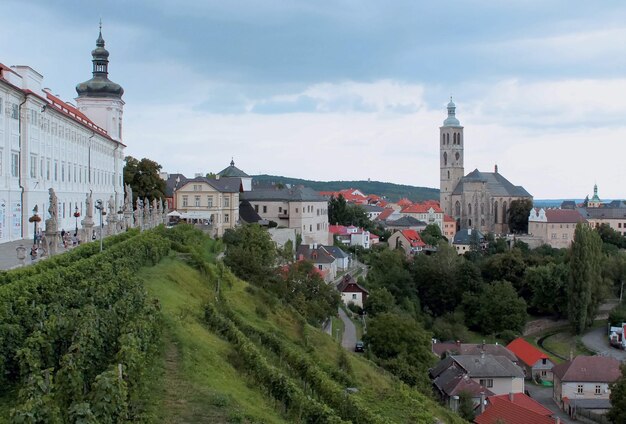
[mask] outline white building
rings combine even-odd
[[[6,66],[0,63],[0,243],[33,237],[33,226],[28,220],[37,205],[41,220],[40,227],[48,217],[49,188],[53,188],[58,198],[58,229],[73,229],[78,221],[73,215],[77,209],[83,217],[86,193],[92,191],[94,199],[106,201],[113,196],[118,207],[122,205],[124,196],[122,175],[125,146],[122,141],[123,88],[108,79],[108,52],[104,47],[104,41],[100,32],[93,52],[93,78],[77,86],[77,106],[61,100],[43,85],[43,76],[28,66]]]

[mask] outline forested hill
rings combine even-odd
[[[390,183],[386,182],[359,180],[361,181],[315,181],[288,177],[263,174],[253,176],[253,180],[257,181],[268,182],[306,186],[318,191],[337,191],[343,189],[352,188],[357,189],[366,194],[375,194],[380,196],[384,196],[391,201],[396,201],[401,198],[405,197],[413,201],[420,201],[432,199],[439,200],[439,190],[434,188],[420,187]]]

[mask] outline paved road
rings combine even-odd
[[[354,323],[349,319],[342,307],[338,308],[339,317],[343,322],[344,326],[344,330],[342,338],[342,346],[348,350],[353,351],[356,343],[356,329]]]
[[[621,350],[611,347],[608,341],[607,330],[604,326],[593,330],[585,334],[582,338],[583,344],[589,349],[600,355],[610,356],[622,361],[626,360],[626,351]]]
[[[556,403],[552,398],[553,394],[553,388],[551,387],[538,386],[528,382],[525,382],[525,387],[528,391],[533,399],[537,401],[545,407],[554,412],[554,417],[558,417],[561,419],[561,423],[568,424],[576,422],[570,419],[568,415],[559,409]]]

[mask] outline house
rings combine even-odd
[[[421,238],[419,234],[415,230],[406,229],[399,231],[397,231],[389,237],[388,242],[390,249],[400,249],[404,250],[406,256],[410,256],[421,252],[426,245]]]
[[[331,282],[336,278],[337,270],[337,265],[335,257],[332,256],[324,246],[315,244],[305,245],[307,244],[303,244],[298,247],[296,254],[297,260],[306,260],[311,261],[314,265],[321,273],[326,282]]]
[[[337,271],[344,271],[348,269],[350,264],[350,255],[342,250],[342,249],[336,246],[323,246],[336,260]]]
[[[484,411],[478,411],[481,413],[473,421],[477,424],[498,424],[502,423],[513,424],[554,424],[560,421],[550,416],[554,413],[536,401],[522,393],[511,393],[502,395],[490,396],[487,399]]]
[[[459,367],[450,359],[450,366],[433,380],[433,388],[440,401],[457,413],[460,402],[459,397],[462,391],[470,394],[475,407],[480,405],[481,400],[485,396],[494,395],[491,391],[483,387],[478,383],[469,377],[463,368]]]
[[[381,213],[377,216],[375,220],[377,221],[384,222],[388,220],[395,220],[400,218],[401,217],[399,213],[392,208],[388,207],[385,207]]]
[[[427,227],[427,223],[410,216],[402,216],[395,220],[388,219],[384,222],[383,226],[391,231],[395,230],[410,229],[420,232]]]
[[[474,229],[462,229],[455,234],[454,238],[452,243],[458,254],[462,255],[467,252],[472,250],[472,246],[478,249],[483,250],[487,247],[487,243],[485,237],[481,231]]]
[[[383,207],[371,204],[365,204],[367,205],[362,205],[362,207],[365,211],[366,212],[369,219],[373,221],[374,220],[384,211]],[[369,197],[368,200],[369,202]]]
[[[544,380],[552,381],[552,369],[554,365],[546,354],[522,338],[517,338],[507,345],[507,349],[514,353],[520,361],[519,365],[522,367],[527,379],[540,378]]]
[[[362,309],[369,294],[368,290],[362,287],[349,273],[342,278],[336,289],[341,293],[342,300],[347,306],[349,303],[353,303]]]
[[[414,218],[427,223],[428,224],[437,224],[442,231],[444,227],[443,223],[444,219],[444,214],[437,202],[431,201],[425,201],[427,202],[413,204],[403,208],[400,212],[403,216],[410,216]]]
[[[511,392],[524,392],[524,374],[520,367],[515,364],[506,356],[499,356],[482,353],[478,355],[451,355],[439,362],[430,372],[431,379],[436,380],[444,371],[453,366],[463,371],[469,378],[495,394],[507,394]]]
[[[432,346],[432,351],[437,357],[441,359],[451,355],[479,355],[482,353],[498,356],[505,356],[512,362],[517,365],[519,365],[519,361],[515,354],[514,354],[503,345],[498,344],[474,343],[448,342],[439,342],[433,341]]]
[[[571,414],[577,408],[593,409],[597,412],[606,412],[610,407],[610,384],[616,381],[621,376],[620,361],[611,357],[599,356],[578,356],[573,359],[554,366],[552,370],[554,379],[553,396],[556,403],[564,410]]]
[[[539,209],[535,208],[530,211],[528,222],[528,234],[539,238],[544,244],[548,244],[554,248],[567,248],[573,243],[575,228],[578,223],[588,224],[588,221],[580,214],[578,210],[566,209]]]
[[[444,215],[443,223],[444,225],[442,231],[443,236],[447,238],[450,244],[453,240],[456,233],[457,226],[456,221],[452,217],[448,215]]]
[[[349,188],[338,191],[323,191],[318,194],[327,198],[333,197],[337,199],[341,195],[347,202],[357,204],[364,205],[368,204],[368,197],[358,189]]]
[[[369,231],[363,229],[355,226],[331,225],[329,227],[329,232],[332,236],[337,238],[342,243],[351,246],[360,246],[366,249],[370,249],[370,235]]]

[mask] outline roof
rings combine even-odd
[[[461,195],[463,192],[463,186],[464,182],[470,183],[473,182],[482,182],[486,183],[488,192],[493,196],[516,197],[522,197],[533,198],[522,186],[516,186],[511,183],[504,177],[500,174],[496,172],[492,173],[486,172],[481,172],[476,169],[470,173],[459,181],[452,194],[455,195]]]
[[[576,223],[586,221],[577,210],[565,209],[547,209],[545,210],[547,222],[554,223]]]
[[[479,241],[484,240],[484,234],[480,230],[474,229],[463,229],[456,232],[454,237],[453,244],[467,245],[471,244],[472,238],[477,236]]]
[[[235,166],[234,160],[231,160],[230,164],[231,165],[221,171],[217,174],[221,177],[230,177],[251,178],[247,174]]]
[[[387,219],[390,215],[394,213],[394,209],[390,208],[384,208],[384,209],[381,213],[376,219],[382,221]]]
[[[620,363],[617,359],[611,357],[599,356],[577,356],[572,360],[564,362],[553,367],[553,375],[563,382],[592,382],[611,383],[617,380],[621,376]]]
[[[524,372],[508,358],[504,356],[497,356],[488,354],[480,355],[452,355],[451,358],[465,369],[472,378],[485,377],[513,377],[524,378]]]
[[[247,223],[256,223],[262,220],[262,219],[254,209],[248,200],[244,200],[239,203],[239,216],[241,220]]]
[[[411,247],[422,247],[426,246],[426,243],[424,243],[420,236],[415,230],[409,229],[404,229],[400,231],[400,232],[409,243]]]
[[[454,218],[448,215],[444,215],[444,222],[450,222],[454,223],[457,221]]]
[[[487,396],[494,394],[492,392],[473,380],[466,374],[462,368],[451,366],[441,373],[433,382],[433,383],[437,388],[448,396],[452,396],[459,395],[461,391],[469,392],[474,397],[478,397],[482,392]]]
[[[548,355],[543,352],[520,337],[512,341],[507,347],[510,351],[514,353],[519,359],[527,365],[532,367],[535,363],[541,359],[549,359]]]
[[[387,226],[398,227],[426,227],[428,224],[411,216],[404,216],[394,221],[387,221]]]
[[[240,192],[241,186],[241,178],[229,178],[209,179],[205,177],[197,177],[192,179],[186,179],[183,184],[182,180],[178,187],[182,187],[195,182],[200,182],[205,183],[211,186],[218,191],[221,192],[233,193]]]
[[[444,353],[460,355],[479,355],[484,352],[484,353],[497,356],[504,356],[515,363],[519,362],[517,356],[509,350],[504,345],[496,344],[486,344],[446,342],[442,343],[432,343],[432,352],[441,357]]]
[[[405,207],[411,205],[412,203],[409,199],[405,198],[402,198],[396,202],[397,205]]]
[[[513,393],[511,394],[505,394],[489,396],[487,400],[489,403],[494,404],[498,402],[503,402],[508,404],[513,403],[524,408],[532,411],[544,416],[551,416],[553,412],[535,400],[523,393]],[[509,397],[512,396],[513,400]]]
[[[182,174],[169,174],[166,183],[165,193],[164,193],[166,197],[173,197],[174,189],[179,189],[185,182],[186,184],[187,178]]]
[[[291,187],[291,188],[276,186],[265,188],[258,188],[253,185],[252,190],[241,194],[241,198],[251,201],[273,201],[300,202],[304,201],[313,202],[323,202],[327,203],[327,199],[315,191],[307,187]]]
[[[332,256],[338,259],[350,258],[349,257],[349,255],[340,248],[336,246],[323,246]]]
[[[383,212],[384,210],[384,208],[380,206],[367,204],[365,205],[361,205],[361,206],[365,211],[369,213],[374,212]]]
[[[359,284],[350,274],[346,274],[337,286],[337,290],[340,292],[344,292],[348,287],[352,286],[352,288],[355,288],[364,293],[369,294],[369,291]],[[351,292],[355,292],[352,289]]]
[[[602,207],[598,208],[577,208],[577,210],[584,218],[589,219],[622,219],[626,218],[626,207]]]
[[[501,423],[512,424],[554,424],[556,420],[548,416],[542,415],[532,410],[523,407],[511,402],[498,401],[488,406],[483,413],[474,419],[474,423],[479,424],[497,424]]]
[[[434,204],[430,202],[426,202],[422,203],[418,203],[407,206],[400,211],[403,213],[428,213],[431,207],[435,213],[442,213],[442,211],[438,204]]]
[[[301,244],[297,250],[296,256],[303,259],[308,260],[314,263],[332,263],[336,260],[324,247],[320,245],[315,248],[305,244]]]

